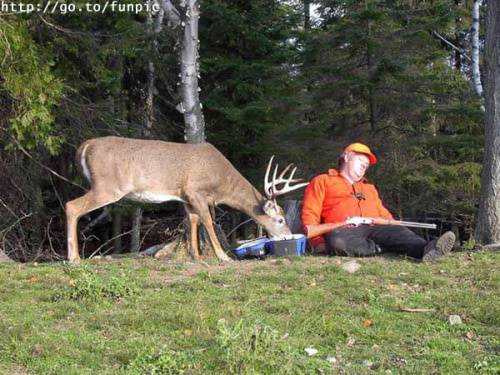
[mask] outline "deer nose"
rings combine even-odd
[[[270,231],[270,235],[273,236],[283,236],[292,234],[290,229],[287,224],[287,226],[285,226],[278,231]]]

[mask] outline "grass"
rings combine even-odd
[[[472,253],[460,252],[433,264],[425,265],[398,258],[358,259],[362,269],[351,275],[338,266],[345,258],[314,257],[269,259],[262,261],[243,261],[223,266],[192,263],[163,263],[149,258],[85,261],[82,266],[72,267],[62,264],[0,265],[0,374],[366,374],[491,374],[500,372],[500,253],[483,250]],[[449,315],[461,315],[462,324],[451,325],[448,320]],[[317,355],[307,355],[305,348],[317,348]]]

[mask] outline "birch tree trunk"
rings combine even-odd
[[[474,0],[473,7],[472,35],[472,61],[473,83],[475,92],[479,95],[482,95],[483,89],[481,81],[480,69],[479,46],[479,25],[480,11],[479,13],[480,5],[480,0]]]
[[[488,1],[487,6],[485,50],[484,58],[485,74],[485,150],[481,186],[481,193],[478,220],[475,237],[479,241],[485,244],[500,243],[500,144],[500,18],[500,1]]]
[[[170,0],[162,0],[161,4],[173,28],[182,26],[182,31],[180,57],[181,80],[180,84],[181,102],[176,108],[184,115],[185,129],[185,139],[187,143],[200,143],[205,142],[205,126],[199,94],[200,89],[198,84],[199,72],[198,54],[199,42],[198,36],[199,26],[199,0],[181,0],[180,4],[186,11],[180,12],[175,8]]]
[[[187,0],[186,17],[184,23],[184,30],[180,56],[181,56],[181,85],[182,101],[179,110],[184,114],[185,128],[185,138],[187,143],[200,143],[205,142],[205,125],[199,95],[200,90],[198,85],[199,69],[198,56],[199,41],[198,37],[199,25],[199,8],[197,0]]]

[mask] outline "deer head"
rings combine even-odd
[[[269,161],[264,179],[264,186],[265,194],[267,198],[262,205],[262,209],[268,217],[261,217],[261,222],[269,233],[274,236],[282,236],[292,234],[286,222],[284,210],[278,205],[276,199],[277,197],[301,188],[306,186],[310,183],[302,183],[291,186],[290,184],[302,181],[304,179],[295,179],[293,178],[297,169],[296,166],[292,169],[288,177],[285,177],[287,172],[295,165],[289,164],[277,177],[278,171],[278,163],[274,167],[272,179],[269,178],[275,156],[273,155]]]

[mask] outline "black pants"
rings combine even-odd
[[[336,230],[330,233],[327,240],[330,252],[336,255],[364,257],[365,256],[371,256],[385,252],[394,253],[405,255],[418,259],[422,258],[425,245],[428,242],[405,227],[399,226],[383,225],[373,226],[363,225],[358,227]]]

